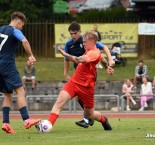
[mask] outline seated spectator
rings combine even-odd
[[[138,82],[142,82],[142,78],[143,76],[147,76],[148,78],[148,69],[146,64],[145,66],[143,60],[139,60],[138,64],[135,69],[135,73],[134,82],[135,87],[136,86]]]
[[[139,111],[144,111],[144,108],[148,107],[147,101],[153,98],[152,86],[151,82],[148,82],[148,78],[145,76],[143,76],[142,80],[143,84],[141,86],[141,95],[142,95],[140,99],[142,100],[140,100],[141,104],[141,109],[140,107]]]
[[[131,110],[129,106],[130,102],[131,101],[135,106],[136,104],[136,103],[132,96],[132,95],[135,91],[134,90],[134,86],[130,79],[126,79],[122,87],[122,93],[126,95],[126,101],[127,107],[126,105],[126,110],[129,111]]]
[[[27,64],[24,68],[24,75],[22,79],[23,86],[25,89],[26,83],[26,81],[31,81],[32,83],[32,90],[34,90],[36,82],[35,77],[35,69],[34,65],[32,65],[27,62]]]

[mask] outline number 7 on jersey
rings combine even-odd
[[[8,35],[2,34],[0,32],[0,37],[4,39],[0,42],[0,52],[1,50],[3,45],[4,45],[8,38]]]

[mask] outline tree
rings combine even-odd
[[[53,0],[19,0],[1,0],[0,3],[0,7],[1,21],[8,22],[10,20],[10,16],[12,12],[16,11],[20,11],[24,13],[28,19],[29,20],[43,20],[52,19],[53,13],[52,15]]]

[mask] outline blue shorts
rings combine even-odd
[[[4,68],[4,64],[3,64],[2,68],[0,64],[0,67],[3,69],[0,69],[0,92],[5,93],[13,93],[13,90],[18,87],[22,86],[22,84],[20,76],[15,64],[9,64],[5,67]]]

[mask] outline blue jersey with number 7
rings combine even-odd
[[[21,31],[13,27],[8,25],[3,25],[5,26],[0,27],[0,63],[7,63],[14,62],[15,60],[15,52],[18,45],[18,41],[22,41],[23,37],[24,39],[25,37]]]

